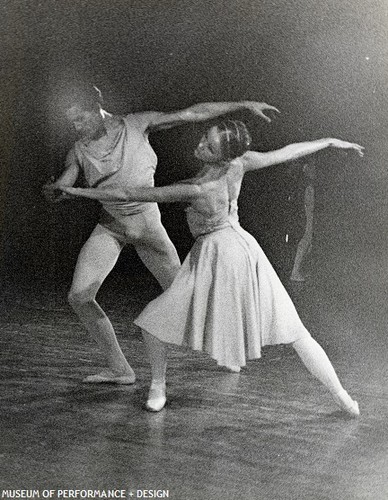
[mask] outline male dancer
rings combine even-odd
[[[271,105],[251,101],[211,103],[201,103],[173,113],[153,112],[143,112],[120,116],[113,115],[102,109],[102,93],[94,86],[90,91],[69,101],[66,113],[80,137],[68,154],[64,172],[56,181],[48,183],[42,188],[46,198],[55,202],[61,201],[67,197],[62,193],[58,195],[59,188],[73,186],[82,170],[88,186],[103,188],[153,186],[157,158],[148,141],[150,131],[169,128],[185,123],[205,121],[230,112],[246,109],[270,122],[264,111],[279,111]],[[99,383],[131,384],[135,382],[135,376],[118,343],[112,324],[96,300],[97,292],[117,261],[121,251],[126,244],[132,244],[143,262],[165,290],[171,284],[180,266],[179,257],[161,222],[160,213],[156,203],[130,202],[103,202],[102,214],[99,222],[82,248],[78,258],[68,299],[70,304],[90,334],[94,337],[105,356],[108,367],[100,373],[85,377],[84,382]]]

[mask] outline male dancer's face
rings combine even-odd
[[[102,117],[100,113],[96,111],[91,111],[82,109],[79,105],[75,105],[66,110],[66,115],[69,121],[70,121],[81,138],[88,139],[93,139],[101,135],[101,131],[104,127],[103,126],[103,121]]]

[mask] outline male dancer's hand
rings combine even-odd
[[[264,111],[271,112],[280,113],[280,111],[275,107],[271,105],[265,103],[253,101],[246,101],[246,108],[256,115],[259,116],[268,122],[271,122],[271,117],[264,114]]]
[[[331,139],[331,146],[335,148],[342,149],[352,149],[356,151],[360,157],[364,157],[364,147],[356,143],[352,143],[338,139]]]
[[[61,190],[61,186],[54,182],[54,177],[51,177],[47,183],[43,185],[42,189],[42,193],[46,200],[51,203],[57,203],[67,199],[71,199],[74,198],[71,194],[65,193]]]

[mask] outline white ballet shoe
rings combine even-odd
[[[152,382],[151,385],[148,396],[148,399],[146,403],[146,410],[153,412],[157,412],[161,411],[164,407],[166,403],[166,386],[165,382]]]
[[[357,402],[352,399],[349,395],[346,390],[343,389],[333,396],[335,401],[339,407],[352,417],[358,417],[360,414],[359,406]]]
[[[240,373],[241,369],[241,367],[237,365],[217,365],[221,368],[228,371],[235,373]]]

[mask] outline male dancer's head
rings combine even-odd
[[[81,139],[85,139],[89,140],[97,138],[105,133],[102,108],[103,100],[101,91],[97,87],[89,85],[76,90],[67,98],[65,114],[68,119],[74,127]]]

